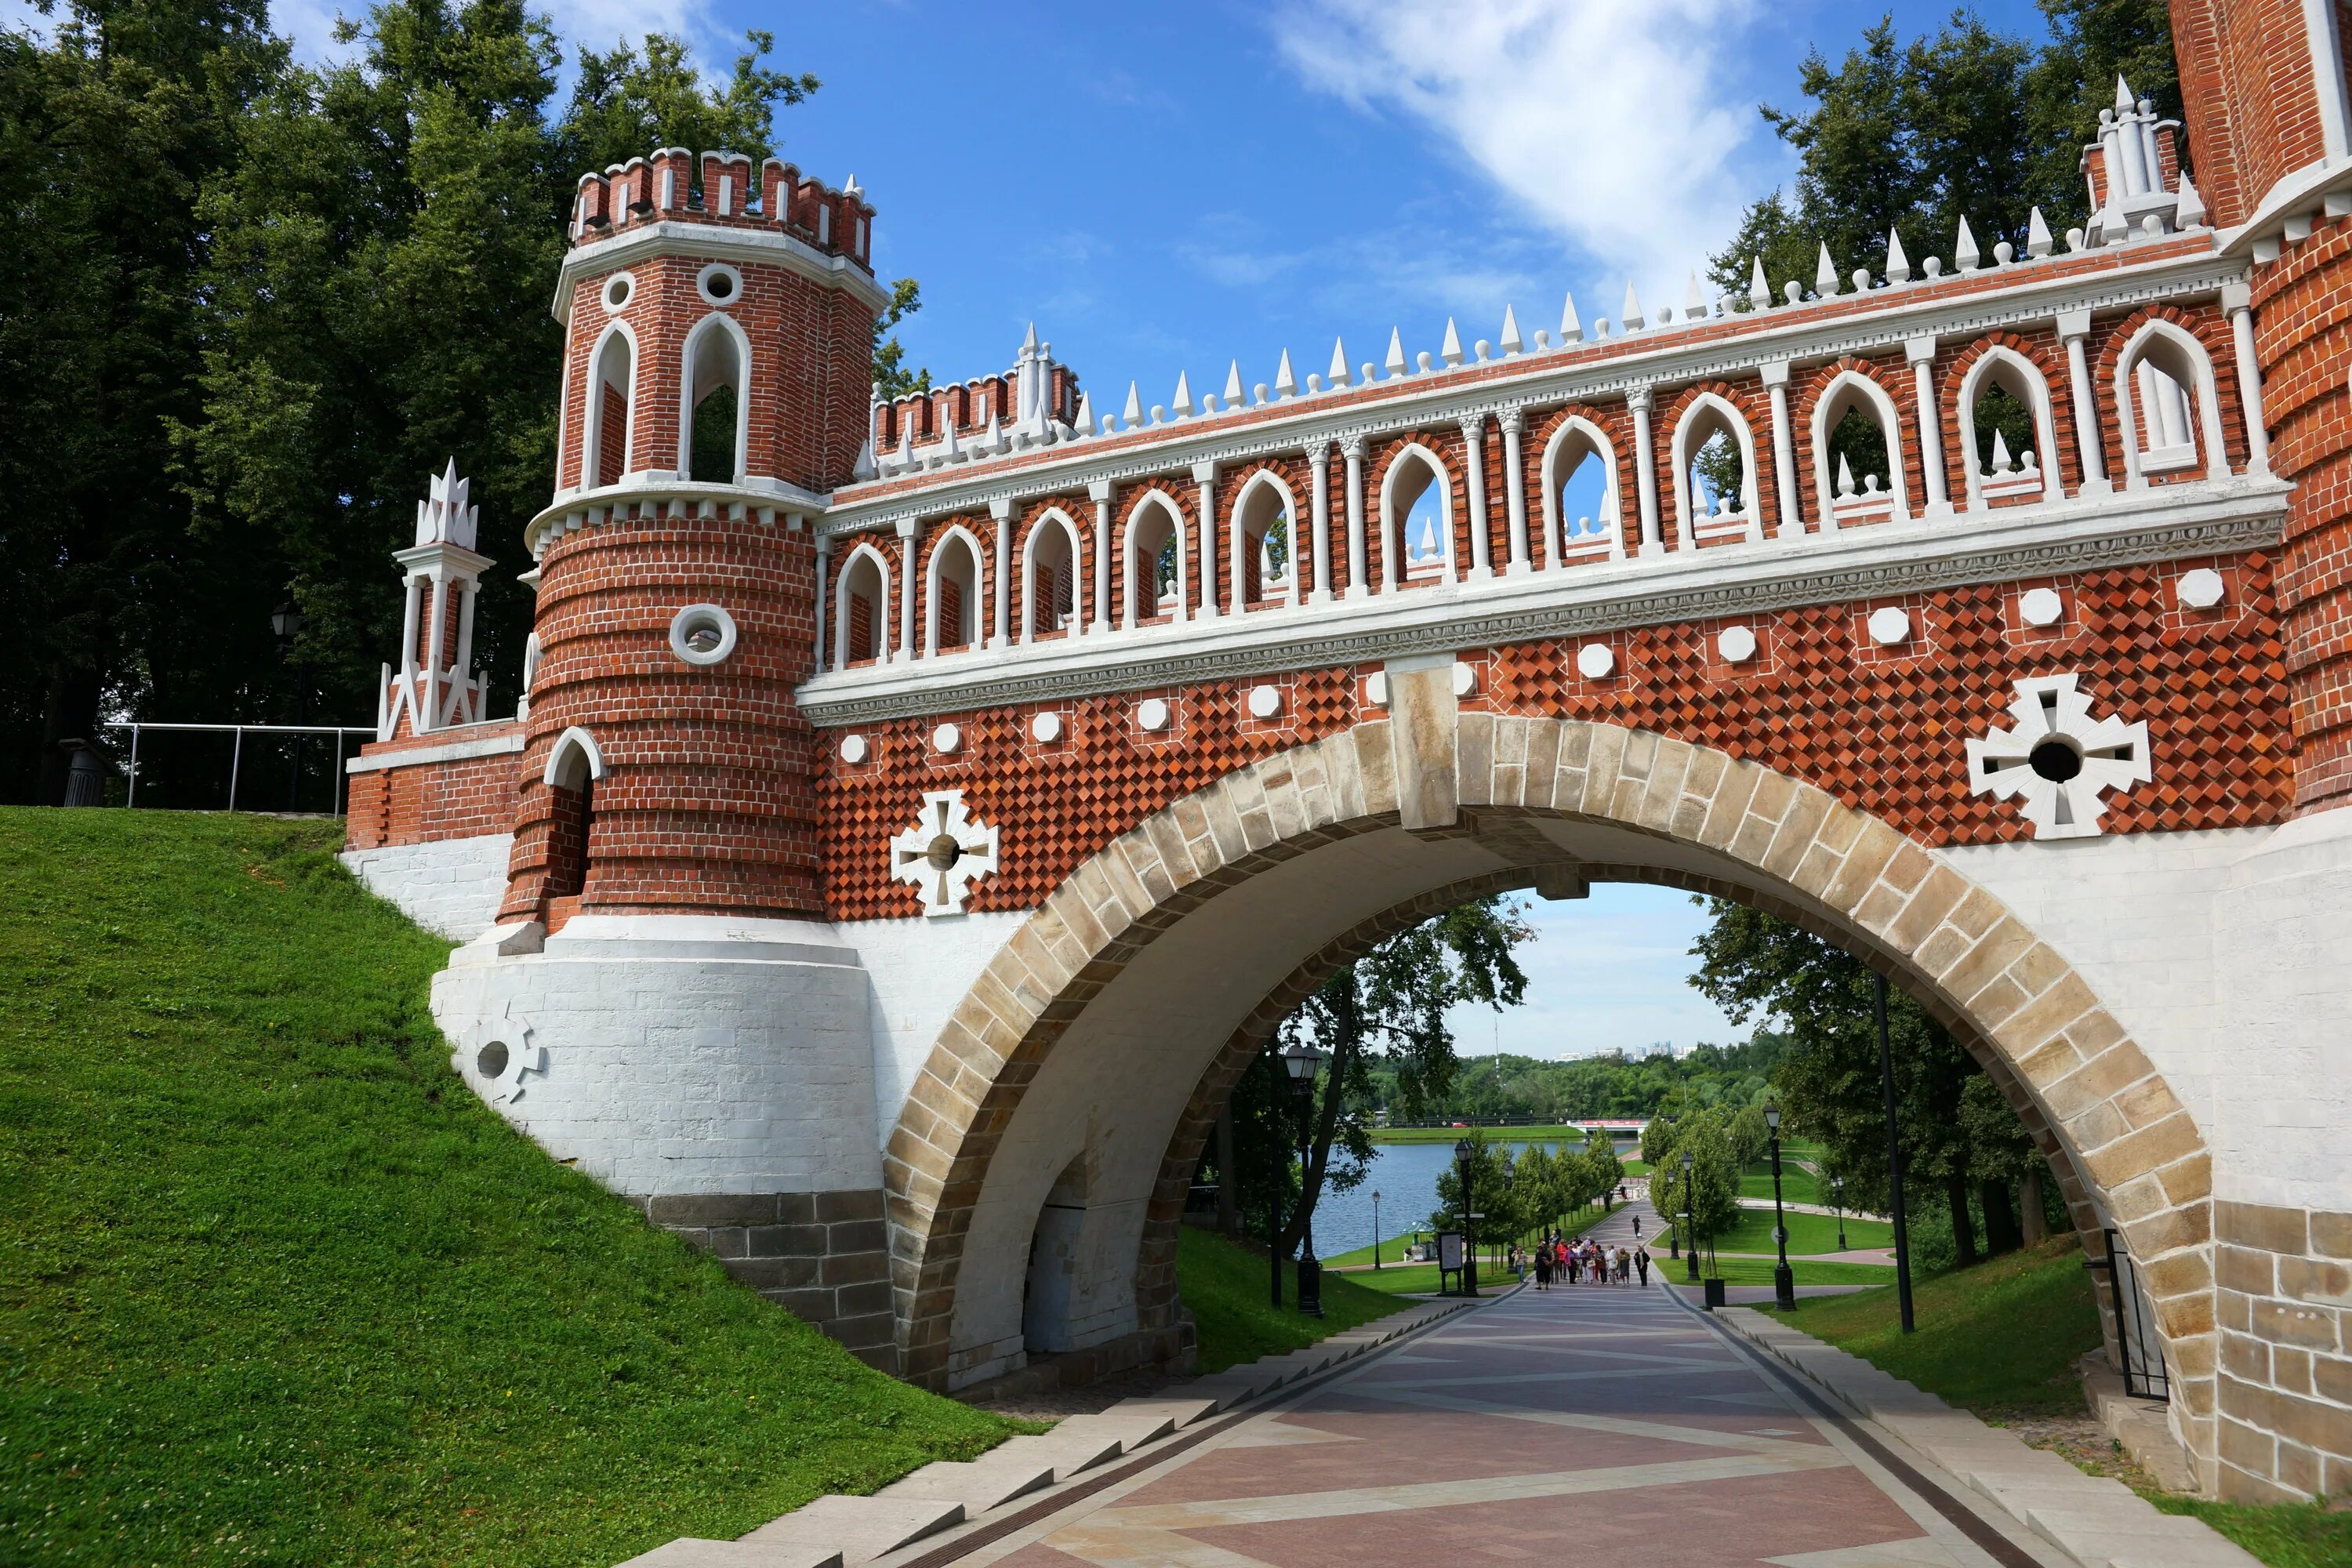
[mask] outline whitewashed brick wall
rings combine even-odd
[[[373,892],[395,905],[419,925],[454,941],[469,941],[491,925],[505,890],[512,835],[497,834],[341,852],[341,860]]]

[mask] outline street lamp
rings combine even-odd
[[[1849,1249],[1843,1224],[1843,1177],[1833,1177],[1831,1184],[1838,1226],[1838,1249],[1842,1252]]]
[[[1457,1140],[1454,1151],[1460,1178],[1464,1243],[1463,1289],[1465,1294],[1474,1297],[1477,1294],[1475,1249],[1472,1244],[1473,1231],[1472,1186],[1475,1151],[1469,1139]]]
[[[1374,1267],[1376,1271],[1381,1268],[1381,1233],[1379,1219],[1379,1207],[1381,1194],[1376,1188],[1371,1194],[1374,1214]]]
[[[1315,1258],[1311,1233],[1312,1194],[1309,1189],[1313,1142],[1312,1111],[1316,1079],[1327,1057],[1301,1040],[1281,1053],[1288,1074],[1299,1125],[1302,1191],[1300,1195],[1302,1232],[1301,1251],[1297,1266],[1297,1305],[1303,1316],[1322,1317],[1319,1295],[1319,1264]]]
[[[1781,1192],[1781,1171],[1779,1133],[1782,1111],[1775,1105],[1768,1104],[1763,1113],[1768,1126],[1773,1178],[1776,1222],[1775,1237],[1778,1258],[1774,1277],[1776,1307],[1783,1310],[1793,1310],[1795,1303],[1792,1271],[1788,1261],[1786,1227]]]
[[[1692,1246],[1685,1250],[1687,1260],[1687,1280],[1696,1285],[1700,1279],[1695,1224],[1695,1191],[1692,1177],[1694,1157],[1687,1150],[1680,1157],[1679,1164],[1682,1173],[1685,1199],[1685,1226],[1691,1230]]]
[[[306,621],[296,602],[289,597],[272,612],[270,619],[279,658],[285,660],[291,653]],[[291,736],[291,763],[289,767],[289,813],[294,812],[298,805],[302,739],[299,731]],[[298,693],[294,721],[299,725],[305,720],[310,672],[307,659],[298,666]]]

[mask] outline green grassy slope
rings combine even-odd
[[[607,1564],[681,1533],[730,1537],[825,1489],[869,1489],[930,1458],[977,1454],[1010,1429],[1003,1422],[872,1373],[586,1180],[553,1163],[463,1088],[425,1010],[426,981],[447,950],[355,886],[332,861],[333,824],[109,811],[0,813],[0,1563]]]
[[[1302,1318],[1295,1310],[1295,1271],[1286,1264],[1282,1283],[1285,1305],[1279,1311],[1271,1305],[1270,1267],[1265,1254],[1236,1245],[1200,1227],[1185,1226],[1181,1229],[1177,1276],[1181,1299],[1193,1315],[1198,1334],[1200,1371],[1214,1372],[1263,1356],[1301,1349],[1327,1336],[1401,1310],[1411,1303],[1354,1283],[1347,1277],[1326,1272],[1320,1280],[1324,1318]]]

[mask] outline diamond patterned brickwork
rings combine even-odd
[[[1874,645],[1864,625],[1877,602],[1808,608],[1738,619],[1757,634],[1759,651],[1740,665],[1719,657],[1717,637],[1730,620],[1665,625],[1602,637],[1616,654],[1616,670],[1589,680],[1577,671],[1572,641],[1509,646],[1472,660],[1479,667],[1477,693],[1465,705],[1496,711],[1601,721],[1717,748],[1811,784],[1933,844],[1998,842],[2032,836],[2015,805],[1969,793],[1963,740],[2006,722],[2014,680],[2025,676],[2079,670],[2098,710],[2149,723],[2155,779],[2110,801],[2110,832],[2238,826],[2282,820],[2288,812],[2294,762],[2268,559],[2260,554],[2093,573],[2046,583],[1966,587],[1901,600],[1914,639],[1895,649]],[[1017,910],[1037,907],[1086,857],[1171,801],[1269,753],[1345,728],[1358,716],[1356,672],[1324,670],[1286,679],[1284,709],[1275,721],[1251,721],[1244,705],[1255,681],[909,720],[863,730],[870,760],[856,769],[828,744],[822,787],[828,910],[837,919],[906,917],[916,912],[914,894],[888,878],[887,842],[917,810],[923,790],[951,779],[979,818],[1003,829],[1003,870],[975,886],[971,909]],[[2230,591],[2220,607],[2204,613],[2182,611],[2172,584],[2187,570],[2210,564],[2222,571]],[[2023,585],[2058,587],[2067,613],[2047,632],[2025,626],[2016,605]],[[1146,696],[1166,699],[1174,712],[1168,730],[1157,735],[1137,727],[1134,709]],[[1030,738],[1030,720],[1047,706],[1065,718],[1066,740],[1041,748]],[[929,737],[940,717],[953,718],[965,742],[960,753],[940,757]]]

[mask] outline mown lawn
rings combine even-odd
[[[0,1563],[606,1565],[680,1534],[731,1537],[824,1490],[868,1490],[931,1458],[976,1455],[1011,1430],[1006,1423],[870,1371],[510,1130],[461,1085],[425,1008],[426,982],[447,951],[351,881],[332,858],[337,824],[159,813],[0,811]]]
[[[2011,1417],[2080,1413],[2084,1405],[2073,1362],[2101,1342],[2095,1300],[2076,1237],[2071,1235],[1970,1268],[1915,1281],[1915,1334],[1902,1336],[1893,1289],[1800,1301],[1795,1312],[1775,1315],[1929,1392],[1997,1423]],[[2164,1511],[2195,1515],[2273,1568],[2342,1568],[2352,1562],[2352,1514],[2326,1505],[2263,1506],[2211,1502],[2161,1492],[2135,1468],[2124,1477]]]
[[[1354,1282],[1352,1277],[1323,1273],[1320,1287],[1322,1319],[1303,1318],[1296,1310],[1296,1274],[1292,1265],[1285,1263],[1282,1280],[1284,1306],[1278,1310],[1271,1304],[1270,1264],[1266,1256],[1194,1226],[1181,1228],[1178,1264],[1179,1295],[1194,1318],[1198,1337],[1200,1371],[1213,1372],[1265,1356],[1302,1349],[1328,1336],[1395,1312],[1409,1304]]]
[[[1790,1212],[1785,1215],[1790,1237],[1789,1247],[1791,1257],[1829,1253],[1837,1250],[1839,1228],[1836,1217]],[[1742,1210],[1738,1222],[1714,1243],[1720,1251],[1766,1253],[1774,1252],[1772,1210]],[[1892,1247],[1892,1225],[1849,1216],[1843,1226],[1850,1248]]]

